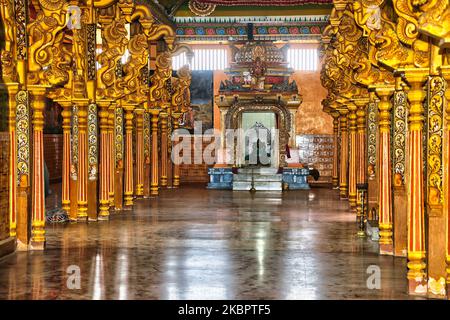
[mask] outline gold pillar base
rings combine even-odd
[[[407,277],[408,281],[408,294],[412,295],[423,296],[427,296],[427,284],[426,275],[424,271],[426,267],[426,263],[424,262],[425,256],[425,252],[412,252],[408,253],[409,262],[407,263],[408,269]]]
[[[45,246],[45,223],[42,221],[37,221],[32,224],[31,240],[30,245],[30,250],[44,250]]]

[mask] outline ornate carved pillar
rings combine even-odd
[[[180,169],[179,164],[174,163],[173,166],[173,188],[179,188],[180,184]],[[173,124],[173,132],[177,132],[176,131],[179,127],[179,120],[183,113],[179,112],[172,112]],[[173,142],[174,144],[172,147],[174,148],[176,144],[177,143]]]
[[[77,202],[78,206],[77,219],[79,221],[86,221],[88,217],[87,212],[87,197],[88,175],[88,150],[87,129],[88,99],[73,99],[73,103],[77,105],[79,109],[78,114],[78,176],[77,174],[78,182]]]
[[[429,220],[425,224],[428,230],[426,239],[428,248],[427,259],[428,294],[433,297],[443,298],[446,294],[445,277],[446,279],[446,268],[445,251],[443,246],[446,242],[446,233],[444,207],[444,164],[445,160],[444,155],[444,118],[446,83],[445,79],[439,75],[432,75],[428,78],[427,87],[428,96],[427,98],[428,112],[426,120],[427,122],[427,162],[426,179],[427,183],[426,216]]]
[[[135,110],[136,118],[136,185],[135,196],[143,196],[144,180],[144,138],[143,133],[144,127],[143,129],[144,119],[144,108],[138,108]]]
[[[8,117],[9,139],[10,140],[9,147],[9,232],[11,237],[16,237],[17,218],[17,214],[16,210],[17,204],[17,152],[16,129],[16,111],[17,107],[16,100],[16,96],[19,90],[19,86],[18,83],[8,83],[6,85],[9,99],[8,104]]]
[[[407,129],[408,123],[407,119],[408,111],[406,93],[403,88],[403,85],[400,77],[396,77],[396,86],[393,98],[393,107],[392,116],[393,120],[392,141],[393,150],[392,155],[393,195],[393,220],[394,256],[406,256],[407,252],[407,200],[405,186],[406,154],[407,154],[406,144],[407,138]]]
[[[357,171],[357,157],[356,159],[357,151],[357,146],[356,142],[357,132],[356,120],[357,118],[356,113],[357,107],[353,102],[349,102],[348,105],[349,115],[348,113],[349,133],[349,172],[348,189],[348,193],[349,203],[351,208],[356,209],[357,201],[356,179]]]
[[[124,191],[124,205],[126,209],[130,209],[133,204],[133,191],[134,187],[133,182],[133,119],[135,106],[131,105],[124,105],[125,115],[125,136],[126,134],[125,143],[125,149],[126,147],[125,156],[125,168]]]
[[[72,221],[77,221],[78,207],[78,153],[78,139],[79,137],[78,122],[79,106],[72,104],[72,130],[71,135],[72,139],[71,144],[71,154],[70,177],[70,189],[69,193],[70,197],[70,208],[69,219]]]
[[[109,189],[110,179],[114,179],[110,174],[110,169],[108,163],[110,160],[110,148],[109,125],[109,112],[108,110],[111,103],[110,101],[100,100],[98,101],[99,109],[100,146],[100,175],[99,198],[99,220],[105,220],[109,219],[109,210],[110,206],[109,199]]]
[[[156,197],[159,193],[159,174],[158,161],[159,163],[158,154],[158,121],[160,110],[158,109],[150,109],[151,119],[151,139],[152,143],[151,148],[152,157],[151,162],[151,195]]]
[[[386,86],[384,87],[377,87],[376,92],[381,101],[378,104],[378,137],[379,141],[378,158],[378,202],[379,212],[380,254],[393,255],[392,223],[392,198],[391,194],[392,190],[391,173],[391,161],[390,157],[391,153],[390,146],[390,138],[391,118],[390,114],[392,107],[390,99],[394,91],[393,87]]]
[[[345,108],[339,108],[340,118],[341,143],[340,160],[340,174],[339,178],[340,186],[339,184],[340,192],[340,199],[348,199],[347,189],[348,190],[348,148],[348,135],[347,118],[348,110]]]
[[[63,142],[63,152],[62,175],[62,192],[61,196],[62,200],[62,209],[69,214],[70,210],[70,167],[71,161],[70,157],[71,149],[71,126],[72,104],[71,100],[53,100],[61,105],[62,109],[63,109],[61,114],[62,116]]]
[[[120,148],[123,150],[123,109],[112,102],[109,108],[108,117],[108,138],[109,140],[108,145],[109,147],[107,151],[107,166],[109,170],[110,177],[109,178],[109,204],[110,208],[118,209],[118,203],[120,203],[120,210],[122,206],[122,196],[117,194],[116,184],[118,184],[120,189],[122,190],[123,171],[123,163],[121,157],[119,162],[117,153]],[[118,128],[118,124],[120,127],[120,134],[118,137]],[[117,196],[120,198],[116,201]],[[120,154],[122,155],[123,151]]]
[[[450,204],[450,149],[449,143],[450,139],[450,65],[440,67],[440,73],[445,79],[447,84],[445,94],[445,107],[446,133],[444,142],[444,152],[446,161],[444,161],[444,178],[445,176],[444,184],[445,208],[444,212],[446,213],[446,243],[445,247],[446,261],[446,276],[447,296],[450,292],[450,216],[449,212]]]
[[[45,245],[45,202],[44,179],[44,166],[43,143],[43,131],[44,121],[43,112],[45,108],[45,100],[47,87],[42,85],[30,85],[28,88],[31,94],[32,99],[31,105],[33,112],[33,151],[32,172],[33,176],[32,183],[32,226],[31,249],[34,250],[43,250]]]
[[[357,147],[356,152],[357,165],[356,180],[357,184],[363,184],[367,182],[366,175],[366,109],[368,102],[368,98],[358,98],[353,101],[357,107],[357,126],[356,143]],[[359,224],[362,218],[363,220],[361,205],[361,199],[357,194],[357,217]]]
[[[115,141],[111,144],[113,148],[111,152],[111,167],[113,168],[114,172],[113,196],[114,196],[113,200],[115,205],[115,210],[121,210],[123,207],[123,187],[124,165],[123,161],[124,147],[123,126],[124,118],[124,114],[122,106],[116,106],[113,115],[114,119],[112,127],[115,133],[111,135]],[[111,198],[111,191],[110,192],[110,200]]]
[[[150,146],[151,142],[150,114],[146,111],[144,114],[143,128],[144,127],[143,133],[144,145],[144,189],[143,187],[144,197],[147,198],[150,196],[150,182],[151,166],[150,168],[151,160],[150,162],[151,156],[151,150]]]
[[[97,139],[98,131],[98,116],[97,105],[94,103],[90,103],[88,107],[87,121],[87,149],[88,171],[87,191],[88,221],[98,221],[98,199],[97,195],[98,175],[98,137]]]
[[[408,194],[408,255],[408,271],[409,293],[420,295],[426,294],[427,283],[425,269],[426,271],[426,255],[425,242],[424,199],[423,192],[424,188],[423,141],[424,111],[423,103],[426,95],[423,89],[423,85],[428,75],[428,69],[421,69],[417,68],[404,70],[406,79],[409,83],[411,88],[408,93],[408,98],[410,103],[408,135],[408,145],[409,155],[408,168],[409,178],[407,186]]]
[[[378,179],[376,179],[378,170],[377,166],[378,154],[377,156],[378,144],[378,126],[377,122],[378,116],[378,100],[374,91],[369,93],[369,101],[367,113],[368,113],[367,122],[367,134],[368,138],[367,155],[367,166],[368,188],[368,219],[372,220],[376,219],[376,214],[378,203]]]
[[[17,203],[14,220],[16,224],[17,250],[28,250],[28,246],[30,242],[31,235],[29,226],[30,222],[31,201],[30,197],[31,171],[31,163],[30,154],[32,153],[31,128],[31,114],[29,97],[29,93],[24,90],[20,90],[16,95],[15,114],[16,112],[16,133],[17,157],[12,161],[17,162],[17,179],[14,183],[18,183],[17,196]]]
[[[160,113],[161,136],[161,170],[161,177],[160,181],[161,187],[167,187],[167,155],[168,151],[167,138],[167,126],[168,116],[167,112],[164,111]]]
[[[331,114],[333,118],[333,131],[334,135],[333,154],[333,164],[332,177],[332,181],[333,187],[339,187],[339,167],[338,169],[339,164],[338,160],[339,152],[339,145],[338,141],[339,137],[339,112],[335,111],[334,113],[334,110]]]

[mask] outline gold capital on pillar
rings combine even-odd
[[[379,153],[378,151],[379,175],[378,201],[379,209],[379,230],[380,237],[379,241],[380,247],[380,254],[393,255],[392,222],[392,191],[390,147],[391,142],[390,139],[391,117],[390,113],[392,109],[392,105],[390,99],[394,91],[394,87],[390,86],[376,88],[376,92],[381,101],[378,104],[378,121]]]

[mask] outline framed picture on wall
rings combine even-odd
[[[191,103],[187,112],[183,114],[180,123],[180,127],[187,129],[192,133],[194,133],[194,122],[201,123],[202,133],[209,129],[213,129],[213,114],[214,102],[213,79],[213,71],[192,71],[192,77],[190,89],[191,99]]]

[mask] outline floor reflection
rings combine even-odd
[[[43,252],[19,252],[0,261],[0,299],[360,299],[406,299],[406,259],[376,255],[378,245],[367,240],[361,240],[355,236],[357,229],[354,214],[348,212],[346,202],[339,201],[337,190],[315,189],[308,191],[255,193],[222,191],[208,191],[203,188],[190,187],[171,191],[162,190],[160,198],[137,200],[134,211],[113,213],[110,221],[86,224],[68,224],[47,226],[47,249]],[[367,269],[371,265],[380,266],[383,284],[380,290],[369,290],[366,285]],[[68,287],[70,266],[78,266],[80,270],[80,290]]]

